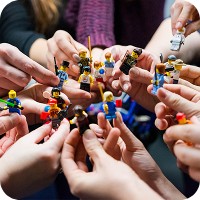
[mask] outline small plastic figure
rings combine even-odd
[[[181,59],[177,59],[174,63],[173,79],[173,84],[178,84],[179,76],[180,76],[180,72],[183,66],[187,65],[186,64],[185,65]]]
[[[181,29],[177,30],[176,34],[175,34],[170,42],[171,42],[171,46],[170,50],[175,51],[179,51],[181,47],[182,44],[184,44],[185,38],[184,33],[185,35],[185,27],[184,27]]]
[[[165,64],[163,63],[159,63],[157,64],[156,64],[155,68],[155,72],[153,80],[151,81],[153,85],[153,89],[152,89],[151,93],[155,95],[157,94],[157,90],[161,87],[163,87],[164,81],[165,68]]]
[[[69,64],[69,62],[64,60],[60,67],[61,68],[57,71],[56,72],[57,76],[59,77],[60,81],[57,87],[60,89],[60,92],[62,88],[64,83],[67,83],[68,79],[68,76],[67,71],[69,67],[70,62]]]
[[[74,110],[75,117],[71,120],[70,119],[70,124],[76,124],[77,128],[78,127],[80,135],[82,135],[87,129],[91,129],[89,127],[89,121],[87,117],[88,117],[87,113],[84,111],[82,106],[78,105],[76,105],[73,110]]]
[[[142,49],[140,48],[135,48],[131,54],[130,55],[129,51],[127,51],[122,61],[122,63],[120,67],[120,69],[123,73],[127,75],[129,74],[129,70],[135,65],[136,65],[137,61],[137,59],[142,53]]]
[[[97,61],[95,61],[94,64],[94,69],[95,69],[94,73],[94,77],[96,81],[96,82],[100,82],[104,83],[105,81],[105,71],[103,67],[101,66],[103,66],[101,62]]]
[[[87,56],[87,51],[85,49],[81,49],[79,52],[80,62],[79,60],[78,65],[80,68],[80,75],[83,74],[83,69],[85,66],[89,66],[91,69],[91,64],[92,60],[88,57]]]
[[[105,57],[106,61],[104,62],[105,70],[105,74],[107,78],[111,76],[112,76],[112,72],[114,68],[115,63],[112,59],[112,56],[110,52],[107,52],[105,55]]]
[[[84,90],[88,92],[90,92],[90,87],[92,83],[93,85],[94,79],[90,73],[91,73],[91,70],[89,66],[84,66],[83,69],[83,74],[80,75],[78,81],[80,84],[80,89]]]
[[[168,83],[170,83],[170,81],[173,75],[172,74],[173,70],[174,71],[173,61],[174,63],[176,59],[177,59],[175,55],[169,55],[168,57],[168,61],[164,64],[166,65],[165,70],[165,81]]]
[[[112,92],[108,91],[106,91],[103,96],[104,98],[103,108],[105,113],[105,118],[109,120],[116,118],[116,107],[121,107],[122,105],[122,101],[120,100],[116,100],[116,102],[114,102],[114,97]]]
[[[9,109],[9,113],[19,113],[17,114],[21,115],[21,110],[23,110],[23,107],[21,105],[21,101],[17,98],[16,97],[16,92],[14,90],[10,90],[8,94],[9,98],[8,97],[7,101],[3,101],[6,103],[6,106],[2,109],[5,110]],[[2,100],[1,102],[3,102]]]

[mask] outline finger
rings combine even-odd
[[[175,2],[172,6],[170,10],[171,12],[171,24],[173,35],[175,34],[177,29],[176,26],[177,20],[183,8],[182,4],[180,3]]]
[[[196,20],[198,21],[193,22],[188,25],[187,24],[185,35],[186,37],[192,33],[198,30],[199,28],[197,27],[200,27],[200,20]]]
[[[181,96],[166,90],[164,88],[160,88],[157,93],[157,96],[161,102],[162,101],[166,106],[168,106],[172,109],[178,112],[182,112],[186,114],[189,118],[190,117],[197,114],[195,113],[198,113],[198,110],[196,104],[196,103],[188,101],[188,100],[182,97]],[[189,95],[186,96],[189,97]],[[194,95],[193,98],[195,98]],[[191,100],[190,97],[189,99]]]
[[[46,124],[45,124],[31,132],[22,138],[23,139],[27,141],[27,142],[34,143],[38,144],[40,142],[48,135],[51,133],[52,128],[52,124],[50,123]]]
[[[123,90],[125,91],[123,92],[128,92],[131,88],[131,83],[130,82],[129,75],[126,75],[122,74],[119,78],[120,85]]]
[[[65,139],[68,135],[70,131],[70,126],[68,120],[64,118],[61,123],[59,127],[50,138],[44,145],[49,146],[50,146],[56,150],[54,151],[60,152],[61,149],[63,145]]]
[[[0,119],[0,134],[3,134],[11,129],[15,127],[19,124],[21,120],[21,116],[20,115],[16,113],[12,113],[12,114],[4,116],[1,116]]]
[[[27,118],[23,115],[21,115],[21,119],[20,123],[16,126],[17,134],[15,139],[16,141],[20,138],[29,133],[28,125],[26,119]]]
[[[156,116],[158,119],[162,119],[166,117],[166,115],[172,115],[176,113],[177,112],[175,112],[170,108],[163,103],[164,102],[158,102],[160,103],[156,104],[155,108],[155,112]]]
[[[111,124],[107,121],[109,120],[106,120],[105,115],[105,114],[101,112],[99,113],[98,113],[97,117],[97,121],[100,128],[103,129],[103,135],[106,139],[108,133],[109,133],[112,128]]]
[[[190,168],[190,166],[188,172],[191,178],[192,178],[198,182],[200,181],[200,172],[199,174],[200,170],[200,167],[199,166],[195,168],[195,167]]]

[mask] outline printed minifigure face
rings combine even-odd
[[[66,72],[68,68],[68,67],[61,66],[60,69],[61,70]]]
[[[12,99],[16,98],[16,92],[13,90],[11,90],[8,94],[10,99]]]
[[[79,54],[80,58],[86,58],[87,52],[85,51],[80,51]]]
[[[138,54],[134,52],[132,52],[132,57],[137,58],[138,58]]]
[[[173,64],[174,60],[172,60],[168,59],[168,63],[171,64]]]
[[[83,75],[89,75],[91,73],[87,71],[82,72],[85,74]]]
[[[58,91],[54,91],[53,94],[53,95],[56,99],[59,95],[59,92]]]

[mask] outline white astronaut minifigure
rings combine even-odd
[[[185,38],[184,33],[185,35],[185,27],[184,27],[181,29],[177,30],[176,34],[175,34],[170,42],[171,42],[171,48],[169,48],[173,51],[179,51],[181,47],[182,44],[184,44]]]

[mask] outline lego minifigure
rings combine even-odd
[[[91,67],[91,62],[92,62],[90,58],[87,57],[87,51],[83,49],[82,48],[79,52],[80,62],[79,60],[78,65],[80,68],[80,75],[83,74],[83,69],[86,65],[87,66]]]
[[[80,75],[78,81],[80,84],[80,89],[84,90],[88,92],[90,92],[90,85],[93,84],[94,80],[94,79],[90,73],[91,73],[91,70],[89,66],[84,66],[83,69],[83,74]]]
[[[140,48],[135,48],[131,54],[130,55],[129,51],[127,51],[122,61],[122,63],[120,67],[120,69],[124,74],[128,75],[129,74],[129,70],[133,67],[132,66],[136,65],[137,61],[137,59],[142,53],[142,49]]]
[[[76,124],[77,128],[78,127],[80,135],[82,135],[87,129],[91,129],[89,127],[89,121],[87,117],[88,117],[87,113],[84,111],[82,106],[78,105],[76,105],[73,110],[74,110],[75,117],[71,120],[70,119],[70,124]]]
[[[165,68],[165,64],[163,63],[159,63],[157,64],[156,64],[155,68],[155,72],[153,80],[151,81],[153,85],[153,89],[152,89],[151,93],[155,95],[157,94],[157,90],[161,87],[163,87],[164,81]]]
[[[105,81],[105,71],[103,67],[102,68],[102,63],[98,61],[95,61],[94,64],[94,69],[95,69],[94,73],[94,77],[96,81],[96,82],[100,82],[104,83]]]
[[[116,102],[114,102],[114,97],[112,92],[108,91],[106,91],[105,93],[104,91],[103,98],[104,98],[103,109],[105,113],[105,118],[109,120],[116,118],[116,107],[121,107],[122,105],[122,101],[120,100],[116,100]]]
[[[10,90],[8,94],[9,98],[8,97],[7,101],[8,102],[4,101],[6,104],[6,106],[2,109],[5,110],[9,109],[9,113],[19,113],[17,114],[21,115],[21,111],[19,110],[23,110],[23,107],[21,105],[21,101],[17,98],[16,97],[16,92],[14,90]]]
[[[180,76],[180,72],[183,66],[187,65],[186,64],[185,65],[181,59],[177,59],[174,63],[173,79],[173,84],[178,84],[179,76]]]
[[[170,83],[170,81],[172,77],[172,73],[174,69],[173,62],[175,62],[176,58],[177,59],[175,55],[169,55],[168,57],[168,61],[164,64],[166,65],[165,70],[165,81],[168,83]]]
[[[56,72],[57,76],[59,77],[60,81],[57,87],[61,90],[65,81],[65,84],[68,80],[68,76],[67,71],[69,67],[69,62],[64,60],[60,67],[61,68],[57,71]]]
[[[171,46],[170,50],[175,51],[179,51],[181,47],[182,44],[184,44],[185,38],[184,33],[185,35],[185,27],[184,27],[181,29],[177,30],[176,34],[175,34],[170,42],[171,42]]]
[[[105,55],[105,57],[106,61],[104,62],[105,70],[105,74],[107,78],[112,76],[112,72],[114,68],[115,63],[112,59],[111,57],[112,57],[110,52],[107,52]]]

